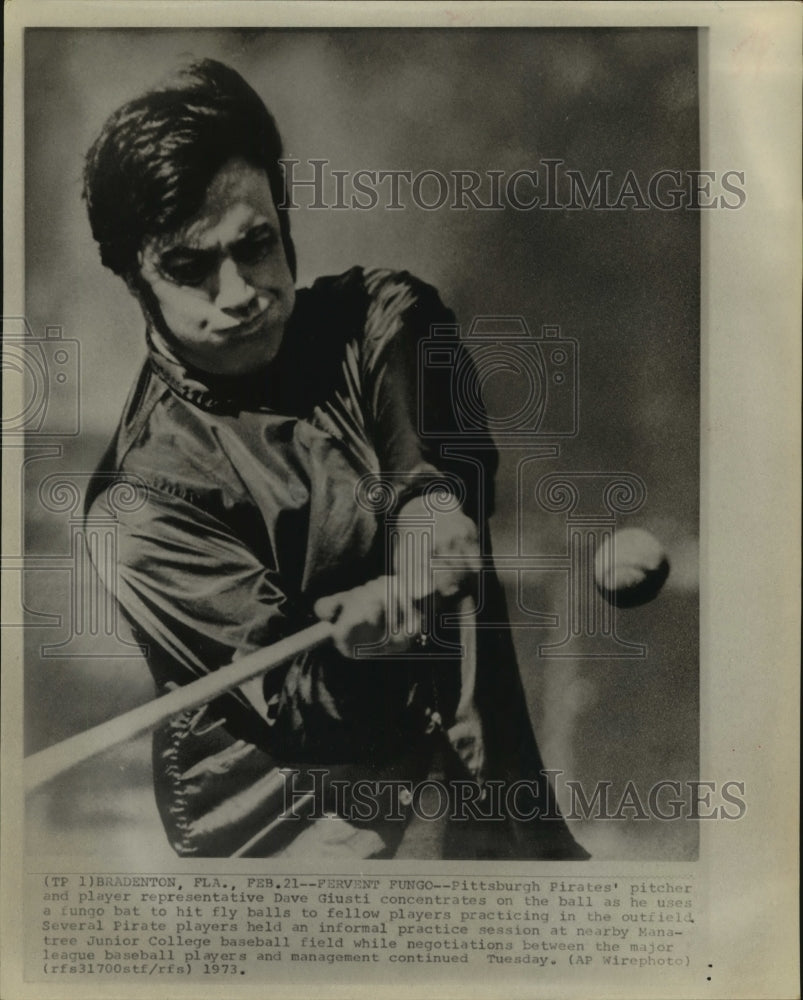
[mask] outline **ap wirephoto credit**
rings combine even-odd
[[[754,784],[739,754],[715,768],[708,753],[713,667],[706,658],[708,535],[703,531],[707,476],[710,226],[736,226],[752,208],[751,178],[744,161],[711,156],[709,30],[687,23],[525,25],[333,23],[188,20],[168,24],[35,22],[21,36],[24,300],[3,314],[3,370],[17,387],[3,415],[3,444],[18,517],[18,543],[4,548],[4,634],[19,641],[21,977],[51,995],[228,995],[350,995],[403,985],[411,995],[720,996],[708,834],[737,838],[752,814]]]

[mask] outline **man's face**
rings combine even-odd
[[[266,174],[242,159],[232,159],[213,178],[200,211],[178,231],[147,243],[140,254],[141,275],[153,293],[169,335],[170,345],[180,359],[202,370],[221,375],[243,374],[268,363],[277,353],[294,304],[295,290],[280,234],[278,217]]]

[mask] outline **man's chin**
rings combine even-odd
[[[212,351],[204,352],[203,358],[198,358],[200,368],[214,375],[232,377],[249,375],[267,366],[277,355],[283,339],[284,328],[267,325],[251,332],[233,342],[225,343]]]
[[[244,376],[252,374],[268,366],[277,354],[279,344],[266,341],[241,352],[237,352],[225,359],[215,358],[208,359],[206,370],[218,375],[232,377]]]

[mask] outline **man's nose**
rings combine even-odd
[[[255,289],[242,274],[233,260],[227,257],[222,262],[217,275],[217,287],[215,297],[215,305],[222,310],[240,310],[249,305],[255,296]]]

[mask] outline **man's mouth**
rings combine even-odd
[[[266,306],[249,319],[237,325],[224,328],[219,331],[220,335],[228,338],[233,337],[238,338],[251,336],[260,332],[269,316],[272,302],[270,300]]]

